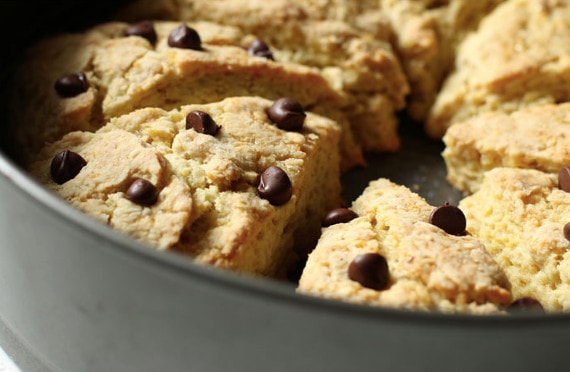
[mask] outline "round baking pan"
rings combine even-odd
[[[198,265],[176,254],[157,252],[117,233],[74,209],[35,182],[17,165],[6,119],[2,118],[0,167],[0,344],[24,371],[369,371],[518,371],[557,370],[566,364],[566,347],[570,342],[570,315],[525,314],[509,316],[451,315],[373,308],[295,294],[294,284],[253,278]],[[369,167],[348,171],[343,177],[345,198],[349,201],[355,198],[373,178],[387,177],[416,191],[434,205],[448,201],[454,203],[461,197],[445,180],[445,167],[440,155],[442,144],[423,137],[420,125],[403,120],[401,130],[404,145],[396,154],[368,155]],[[3,85],[25,44],[47,33],[88,24],[111,12],[121,2],[88,2],[66,1],[20,2],[0,2],[0,14],[4,37],[10,40],[1,64]]]

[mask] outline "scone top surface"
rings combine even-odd
[[[172,249],[188,254],[201,262],[242,272],[267,275],[283,274],[284,269],[314,241],[320,229],[320,221],[326,210],[340,204],[339,159],[338,151],[339,129],[333,121],[307,112],[303,127],[299,132],[279,129],[267,116],[273,102],[259,97],[237,97],[210,104],[185,106],[169,111],[153,108],[141,109],[114,119],[94,133],[75,131],[44,147],[30,167],[30,172],[42,183],[79,209],[116,229],[158,249]],[[273,166],[280,168],[290,180],[290,196],[276,205],[269,198],[261,197],[257,189],[264,171]],[[57,154],[65,149],[84,157],[86,165],[71,179],[59,185],[50,178],[50,165]],[[140,178],[145,179],[157,188],[158,198],[154,205],[141,205],[128,199],[128,191],[133,181]],[[213,134],[200,133],[186,126],[187,115],[195,110],[207,113],[220,128]],[[268,188],[275,186],[270,176]]]
[[[452,235],[429,222],[430,216],[435,208],[405,187],[397,185],[386,179],[379,179],[372,182],[350,208],[360,216],[346,223],[336,224],[325,228],[317,246],[310,255],[298,287],[299,292],[328,298],[370,305],[419,310],[433,310],[445,312],[498,313],[502,307],[510,303],[509,283],[504,274],[478,240],[469,235]],[[387,287],[381,290],[368,288],[348,277],[349,267],[356,257],[370,253],[380,254],[385,257],[390,274],[390,280]]]

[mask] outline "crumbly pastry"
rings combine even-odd
[[[450,126],[484,112],[495,111],[512,112],[524,107],[549,103],[557,103],[569,101],[570,96],[566,87],[570,78],[570,2],[563,0],[510,0],[500,5],[482,21],[477,31],[466,38],[459,46],[453,72],[449,75],[433,107],[425,127],[428,135],[435,138],[441,138]]]
[[[357,217],[347,222],[333,224],[325,228],[315,249],[310,254],[299,282],[298,292],[333,299],[375,306],[390,307],[413,310],[431,310],[451,313],[462,312],[478,314],[502,313],[502,309],[510,303],[509,283],[505,275],[478,240],[469,234],[463,234],[465,223],[449,233],[447,228],[434,220],[444,220],[443,224],[455,221],[458,209],[448,205],[443,206],[441,218],[436,218],[435,208],[404,186],[397,185],[386,179],[379,179],[370,183],[363,193],[350,207]],[[380,269],[384,273],[375,279]]]
[[[459,205],[467,217],[467,230],[483,242],[489,252],[503,269],[511,282],[513,297],[518,298],[533,298],[541,303],[544,309],[549,312],[564,311],[570,310],[570,227],[566,226],[570,217],[570,188],[566,185],[569,174],[563,174],[562,184],[564,189],[559,188],[557,176],[532,169],[496,168],[486,172],[480,188],[476,193],[462,200]]]
[[[315,243],[320,231],[320,223],[326,211],[340,205],[340,191],[338,141],[340,133],[335,121],[305,111],[301,127],[282,127],[278,109],[276,121],[272,101],[257,97],[234,97],[216,103],[189,105],[169,111],[156,108],[146,108],[115,118],[95,132],[75,131],[44,147],[29,167],[30,173],[40,182],[80,210],[119,231],[160,250],[174,250],[191,256],[198,262],[243,273],[279,277]]]
[[[502,167],[537,169],[549,173],[558,173],[562,167],[570,164],[570,103],[565,103],[557,105],[550,104],[522,109],[510,114],[499,112],[485,113],[450,127],[443,138],[445,148],[442,154],[447,167],[447,176],[452,185],[461,190],[466,194],[470,194],[478,190],[485,173],[493,168]]]
[[[252,37],[244,39],[245,47],[255,38],[262,39],[270,47],[275,60],[298,63],[317,68],[348,101],[344,108],[356,140],[366,152],[391,152],[399,149],[398,123],[396,113],[404,108],[406,97],[409,92],[409,85],[399,60],[394,51],[388,38],[390,34],[387,24],[382,17],[378,18],[380,22],[374,23],[375,31],[374,36],[362,32],[352,24],[341,19],[332,19],[317,14],[320,7],[310,2],[286,0],[272,1],[226,0],[178,0],[164,1],[161,10],[159,5],[148,6],[149,0],[143,0],[130,5],[119,16],[130,20],[161,16],[166,18],[187,21],[203,20],[235,26]],[[365,4],[353,5],[352,10],[345,13],[352,15],[354,11],[361,11]],[[373,24],[368,16],[368,24]]]
[[[316,69],[298,64],[274,61],[264,58],[250,56],[244,48],[237,46],[244,35],[235,28],[206,23],[156,22],[145,26],[116,22],[101,24],[83,32],[56,36],[42,41],[30,49],[16,79],[11,121],[20,138],[20,142],[29,145],[31,154],[47,141],[52,141],[72,130],[94,131],[110,119],[144,107],[157,107],[169,110],[184,104],[215,102],[227,97],[238,96],[258,96],[274,99],[281,97],[294,97],[307,109],[335,119],[344,128],[341,143],[343,167],[347,168],[364,163],[361,148],[354,140],[342,108],[348,103]],[[54,89],[54,85],[69,74],[82,74],[85,90],[72,93]],[[197,38],[198,46],[171,45],[169,39],[174,32],[176,37]],[[191,30],[198,31],[192,36]]]
[[[380,0],[383,11],[390,20],[395,36],[394,44],[402,61],[406,74],[410,80],[411,90],[407,110],[411,117],[420,123],[426,119],[440,89],[443,81],[451,69],[455,55],[456,48],[467,35],[478,27],[479,22],[499,4],[506,0],[446,0],[442,1],[432,0]]]

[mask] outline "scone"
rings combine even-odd
[[[146,108],[115,118],[95,132],[77,131],[66,134],[63,138],[42,148],[29,168],[30,173],[42,184],[88,215],[156,249],[177,251],[192,257],[198,262],[243,273],[282,278],[290,266],[302,258],[315,243],[320,232],[320,223],[326,211],[340,205],[340,194],[338,142],[340,134],[337,124],[330,119],[308,112],[294,110],[298,115],[283,114],[284,108],[296,106],[278,99],[274,102],[258,97],[234,97],[216,103],[189,105],[169,111],[156,108]]]
[[[395,152],[400,146],[396,113],[404,108],[409,89],[409,85],[399,60],[390,43],[387,22],[379,22],[376,28],[377,35],[373,36],[362,32],[352,24],[344,20],[321,17],[308,11],[309,2],[287,0],[267,1],[233,0],[179,0],[161,1],[163,9],[153,1],[145,0],[133,3],[118,16],[130,20],[159,17],[184,21],[208,21],[235,26],[252,37],[244,40],[243,48],[248,48],[255,39],[262,40],[276,61],[297,63],[317,68],[348,102],[343,109],[348,117],[356,139],[366,152]]]
[[[27,145],[32,153],[47,141],[51,141],[72,130],[94,131],[110,119],[144,107],[156,107],[168,110],[185,104],[215,102],[227,97],[238,96],[258,96],[274,99],[281,97],[293,97],[307,109],[333,118],[344,128],[341,139],[342,161],[345,168],[365,163],[360,146],[355,143],[342,108],[347,102],[316,69],[298,64],[272,61],[266,58],[250,56],[242,47],[230,45],[239,41],[243,35],[237,29],[204,22],[188,24],[177,22],[145,22],[137,24],[113,22],[98,25],[84,32],[54,36],[41,42],[30,48],[14,82],[15,88],[11,122],[19,137],[19,142]]]
[[[383,13],[389,18],[394,34],[394,44],[410,82],[411,92],[408,102],[407,113],[418,122],[422,122],[427,118],[429,111],[434,103],[443,81],[451,69],[455,56],[457,45],[471,32],[477,29],[480,20],[488,14],[500,3],[505,0],[446,0],[442,1],[426,0],[379,0]]]
[[[549,173],[557,173],[564,166],[570,164],[570,103],[564,103],[558,105],[550,104],[522,109],[510,114],[499,112],[485,113],[450,127],[443,138],[445,147],[442,153],[447,169],[447,176],[450,183],[468,195],[479,189],[485,172],[498,167],[504,167],[536,169]]]
[[[496,168],[486,173],[479,191],[461,201],[459,206],[465,213],[467,220],[467,231],[484,243],[485,247],[503,269],[512,285],[511,290],[515,298],[531,298],[538,301],[547,312],[570,311],[570,231],[570,196],[568,184],[568,169],[563,170],[560,189],[558,176],[532,169]]]
[[[425,311],[429,310],[450,313],[470,313],[479,314],[502,313],[505,306],[510,305],[511,297],[508,281],[504,273],[491,257],[481,242],[469,234],[464,234],[465,224],[464,216],[458,208],[448,204],[435,208],[407,188],[393,183],[385,178],[371,182],[359,198],[354,201],[349,211],[355,212],[354,219],[336,217],[326,224],[336,222],[325,228],[315,249],[310,254],[299,282],[298,291],[300,293],[366,305]]]
[[[563,0],[509,0],[498,7],[482,21],[477,31],[469,35],[459,47],[453,71],[447,79],[433,107],[425,127],[429,136],[440,139],[450,126],[484,112],[494,111],[511,112],[533,105],[567,102],[570,98],[570,92],[567,88],[570,81],[570,2]]]

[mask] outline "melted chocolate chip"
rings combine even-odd
[[[353,211],[347,208],[337,208],[328,212],[324,218],[322,222],[322,226],[325,227],[330,226],[335,224],[344,223],[348,222],[359,216]]]
[[[157,35],[152,21],[145,20],[129,25],[124,32],[124,36],[138,36],[144,38],[150,42],[151,44],[155,44],[157,40]]]
[[[57,93],[60,97],[67,98],[76,96],[86,91],[89,87],[87,79],[83,72],[79,72],[66,75],[60,78],[55,82],[54,87]]]
[[[64,150],[56,155],[52,160],[50,168],[50,173],[52,180],[58,184],[62,184],[76,177],[81,170],[87,163],[83,157],[76,153],[68,150]]]
[[[540,302],[533,298],[529,297],[521,297],[512,302],[510,306],[506,309],[510,313],[533,312],[543,313],[544,309]]]
[[[563,228],[564,237],[568,240],[570,240],[570,222],[568,223],[566,223]]]
[[[300,103],[296,99],[285,97],[276,100],[268,110],[268,115],[271,121],[276,124],[278,128],[289,131],[297,131],[301,130],[305,119],[306,115]]]
[[[259,184],[257,189],[260,197],[269,201],[271,204],[276,206],[284,204],[289,201],[292,195],[292,184],[287,174],[280,168],[276,166],[272,166],[268,168],[261,174]]]
[[[194,110],[189,113],[186,118],[186,129],[193,129],[199,133],[211,135],[213,136],[219,131],[220,127],[212,118],[208,113],[202,111]]]
[[[182,24],[170,32],[168,39],[168,45],[172,47],[185,49],[200,50],[202,49],[201,44],[201,39],[197,31],[191,28],[184,24]]]
[[[248,53],[249,55],[261,57],[266,58],[270,60],[274,60],[274,58],[272,52],[269,47],[264,41],[260,39],[256,39],[249,45],[248,49]]]
[[[466,219],[464,213],[457,207],[445,202],[445,204],[433,210],[428,221],[432,224],[442,229],[449,234],[456,235],[464,235],[466,227]]]
[[[158,190],[152,183],[145,179],[141,178],[136,178],[131,184],[128,189],[125,196],[126,198],[134,203],[145,206],[150,206],[156,203],[158,196]]]
[[[382,255],[375,253],[367,253],[357,256],[350,264],[348,270],[348,275],[350,279],[359,283],[364,287],[376,290],[384,290],[388,285],[390,277],[388,265],[386,259]]]
[[[568,166],[564,166],[559,172],[558,183],[558,187],[562,190],[568,192],[570,192],[570,167]]]

